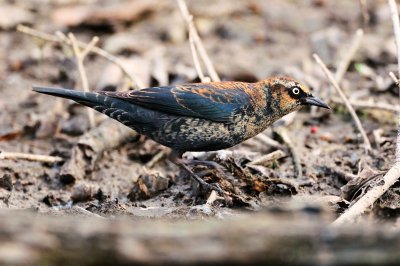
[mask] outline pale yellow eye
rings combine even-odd
[[[292,92],[294,95],[298,95],[300,93],[300,89],[296,87],[295,86],[292,90]]]

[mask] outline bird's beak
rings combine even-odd
[[[311,95],[308,95],[308,96],[304,98],[301,100],[303,105],[311,105],[328,109],[331,109],[327,104],[320,99]]]

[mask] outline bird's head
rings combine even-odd
[[[296,110],[299,110],[302,106],[307,105],[320,107],[330,109],[328,105],[320,99],[312,95],[308,87],[299,83],[295,80],[290,78],[284,77],[275,77],[264,81],[266,89],[268,89],[272,98],[278,105],[277,107],[284,113],[289,113]]]

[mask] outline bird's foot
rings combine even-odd
[[[220,195],[224,195],[227,193],[218,185],[220,184],[216,183],[210,184],[205,181],[190,169],[187,164],[193,165],[199,163],[205,165],[210,166],[215,169],[219,172],[223,174],[224,174],[224,172],[223,167],[215,162],[211,161],[195,161],[197,160],[191,161],[185,162],[185,161],[181,159],[182,155],[182,153],[178,151],[173,150],[169,156],[169,160],[182,168],[189,174],[190,178],[196,182],[202,188],[207,191],[211,191],[214,190],[220,194]]]
[[[201,178],[195,173],[185,164],[184,165],[183,163],[179,165],[186,170],[191,178],[196,182],[204,189],[207,191],[215,190],[217,192],[222,195],[223,195],[225,194],[224,190],[220,187],[218,183],[209,184]]]
[[[206,191],[210,191],[214,190],[220,194],[220,195],[224,195],[225,192],[224,191],[220,186],[218,183],[211,183],[213,184],[208,183],[201,178],[199,176],[192,172],[193,174],[194,175],[190,174],[190,176],[191,178],[200,185],[200,187]]]
[[[231,177],[230,173],[228,173],[226,168],[216,162],[212,161],[202,160],[191,160],[186,163],[189,165],[203,165],[211,168],[216,171],[222,176],[226,177],[227,176]],[[204,171],[204,175],[205,175],[211,172],[209,171]]]
[[[224,195],[225,193],[225,192],[220,186],[218,183],[214,183],[210,184],[206,182],[203,179],[204,184],[200,184],[203,188],[209,191],[215,190],[213,191],[215,191],[221,195]]]

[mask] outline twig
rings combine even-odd
[[[300,184],[296,181],[291,178],[280,177],[278,178],[269,178],[264,180],[265,183],[271,183],[280,184],[284,184],[294,188],[298,192],[300,192]]]
[[[193,23],[193,16],[189,13],[188,9],[184,0],[177,0],[179,8],[183,18],[187,24],[189,37],[189,43],[194,64],[195,68],[201,82],[208,82],[210,77],[206,77],[203,72],[201,66],[200,61],[198,55],[197,49],[194,36],[196,31],[197,32],[195,27]]]
[[[392,79],[394,83],[398,86],[399,86],[399,81],[395,74],[393,72],[389,72],[389,75]]]
[[[396,141],[396,154],[395,163],[393,167],[389,170],[383,178],[384,183],[373,188],[369,191],[361,198],[349,209],[335,221],[332,225],[336,226],[341,225],[349,221],[352,221],[358,217],[389,189],[393,184],[397,182],[400,176],[400,111],[399,114],[399,124]],[[395,0],[388,0],[389,6],[390,8],[397,49],[398,63],[398,72],[400,77],[400,24],[398,11],[397,6]],[[397,82],[398,85],[400,89],[400,84]],[[398,79],[395,77],[393,78],[396,80]],[[394,76],[393,74],[390,76]]]
[[[260,133],[262,134],[257,135],[254,139],[261,142],[261,143],[271,147],[280,149],[284,146],[282,144],[275,140],[269,137],[264,133]]]
[[[262,156],[248,163],[248,165],[258,165],[267,166],[273,161],[275,161],[286,156],[286,154],[281,150],[277,150],[275,151],[270,153]]]
[[[342,179],[348,182],[357,178],[357,175],[352,174],[345,171],[336,166],[330,167],[332,166],[323,166],[322,168],[327,175],[336,175]]]
[[[160,151],[155,155],[153,157],[151,160],[147,162],[145,166],[150,169],[154,167],[155,164],[165,157],[166,157],[167,153],[168,152],[164,149],[163,149]]]
[[[199,36],[195,26],[193,22],[193,16],[189,12],[186,4],[184,0],[177,0],[178,5],[183,18],[187,24],[189,35],[189,40],[191,48],[193,60],[200,79],[207,80],[202,71],[197,53],[198,52],[203,62],[212,81],[221,81],[215,69],[211,60],[208,55],[200,37]]]
[[[363,109],[378,109],[396,113],[400,111],[400,107],[386,103],[379,103],[366,101],[354,100],[350,100],[350,104],[351,103],[353,107]],[[339,104],[343,105],[343,103],[340,99],[336,98],[334,98],[330,100],[335,104]]]
[[[211,206],[215,201],[219,199],[223,199],[223,197],[218,196],[218,193],[216,191],[212,190],[205,204]]]
[[[34,29],[20,24],[21,25],[18,25],[16,29],[20,32],[46,41],[59,43],[60,41],[56,36],[43,32],[39,31]]]
[[[144,86],[140,79],[130,73],[130,71],[121,63],[120,59],[111,54],[104,50],[98,47],[92,47],[91,51],[101,56],[118,66],[124,74],[131,82],[136,88],[143,88]],[[69,39],[67,38],[63,40],[56,36],[39,31],[23,25],[17,25],[17,31],[49,42],[60,43],[64,43],[70,46],[72,45]],[[84,49],[87,47],[87,44],[78,41],[77,44],[79,48]]]
[[[82,207],[78,206],[73,206],[71,209],[83,214],[84,215],[91,217],[99,218],[102,219],[106,219],[106,218],[100,215],[89,211]]]
[[[293,163],[294,165],[296,178],[301,179],[302,177],[302,170],[301,161],[297,151],[290,138],[288,134],[288,132],[286,128],[282,126],[281,126],[277,128],[276,131],[281,137],[283,141],[287,146],[288,147],[290,152],[293,159]]]
[[[379,185],[371,189],[350,208],[348,210],[332,223],[333,226],[337,226],[345,224],[353,221],[362,214],[395,183],[400,176],[400,165],[396,164],[389,170],[383,178],[384,182],[383,185]]]
[[[82,52],[78,46],[77,41],[75,37],[72,33],[69,33],[68,36],[69,40],[71,41],[74,54],[77,61],[79,73],[80,75],[82,87],[84,92],[89,92],[89,86],[87,77],[83,62],[86,56],[92,49],[99,40],[100,39],[96,36],[92,38],[91,42],[88,44]],[[95,125],[94,110],[90,108],[86,108],[87,109],[89,120],[90,126],[92,129]]]
[[[371,145],[363,127],[358,117],[351,104],[339,86],[337,82],[330,71],[328,69],[321,59],[317,54],[312,55],[316,61],[321,67],[326,76],[327,77],[342,99],[346,107],[349,111],[355,122],[357,127],[361,134],[364,141],[365,147],[365,148],[367,152],[371,150]]]
[[[193,34],[189,34],[189,42],[193,60],[195,68],[198,74],[201,81],[202,82],[209,82],[210,80],[211,79],[207,76],[205,76],[202,70],[200,62],[196,48],[194,40]]]
[[[358,29],[354,37],[350,48],[339,65],[336,72],[334,77],[338,84],[342,82],[344,75],[346,72],[349,66],[352,59],[359,48],[363,38],[364,33],[362,29]]]
[[[370,16],[368,12],[367,1],[365,0],[359,0],[361,12],[362,12],[363,26],[364,28],[367,27],[370,20]]]
[[[42,155],[23,153],[11,152],[6,152],[0,151],[0,159],[6,159],[25,160],[34,161],[38,162],[49,163],[57,163],[63,161],[64,161],[64,159],[60,157],[56,156],[52,156]]]

